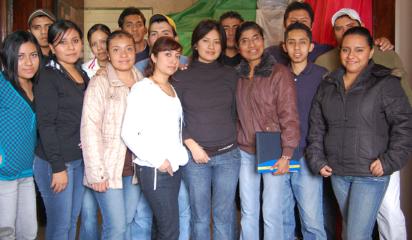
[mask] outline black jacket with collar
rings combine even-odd
[[[397,77],[391,75],[391,70],[370,61],[368,65],[358,77],[351,88],[345,92],[343,81],[344,69],[341,68],[327,76],[321,84],[313,101],[310,117],[310,127],[308,137],[309,144],[306,152],[310,168],[315,173],[319,173],[320,169],[326,165],[330,166],[334,174],[344,176],[372,176],[370,166],[373,161],[379,158],[383,167],[384,175],[388,175],[402,168],[411,157],[412,149],[412,112],[411,107]]]

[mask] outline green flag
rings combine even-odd
[[[256,15],[256,1],[252,0],[198,0],[196,3],[187,9],[181,12],[168,15],[175,21],[177,27],[177,31],[180,42],[184,48],[183,54],[188,56],[191,55],[191,51],[190,47],[191,37],[193,31],[196,26],[201,20],[208,19],[212,19],[219,20],[220,15],[228,11],[235,11],[241,14],[245,20],[250,20],[255,21]]]

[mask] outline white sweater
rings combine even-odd
[[[148,78],[144,78],[133,86],[128,97],[126,112],[124,118],[121,135],[125,143],[128,147],[136,156],[135,163],[141,166],[152,167],[156,169],[160,167],[166,159],[170,162],[174,172],[187,163],[188,159],[188,154],[182,142],[181,131],[182,133],[182,109],[180,101],[177,95],[173,97],[168,96],[158,85]]]

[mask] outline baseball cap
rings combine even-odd
[[[56,19],[55,15],[48,10],[46,9],[38,9],[31,13],[31,14],[28,19],[28,25],[30,26],[32,20],[37,17],[44,16],[45,16],[49,18],[54,22],[56,21]]]
[[[349,8],[342,8],[333,15],[331,20],[332,24],[332,26],[334,26],[335,22],[339,17],[344,16],[349,16],[351,19],[356,20],[360,23],[361,23],[361,20],[359,15],[358,12],[353,9]]]
[[[171,27],[172,25],[172,27],[176,33],[177,29],[176,31],[176,25],[173,19],[165,15],[161,14],[156,14],[154,15],[150,18],[149,25],[155,22],[164,21],[168,22]]]

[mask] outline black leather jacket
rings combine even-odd
[[[351,88],[345,93],[343,82],[344,69],[342,68],[328,75],[321,84],[313,101],[310,117],[310,127],[308,137],[307,157],[310,168],[315,173],[319,173],[320,169],[326,165],[330,165],[335,175],[352,176],[372,176],[369,165],[378,158],[382,161],[384,175],[388,175],[402,168],[412,155],[412,111],[405,94],[401,87],[399,79],[391,75],[391,70],[382,66],[370,61],[368,65],[358,77]]]

